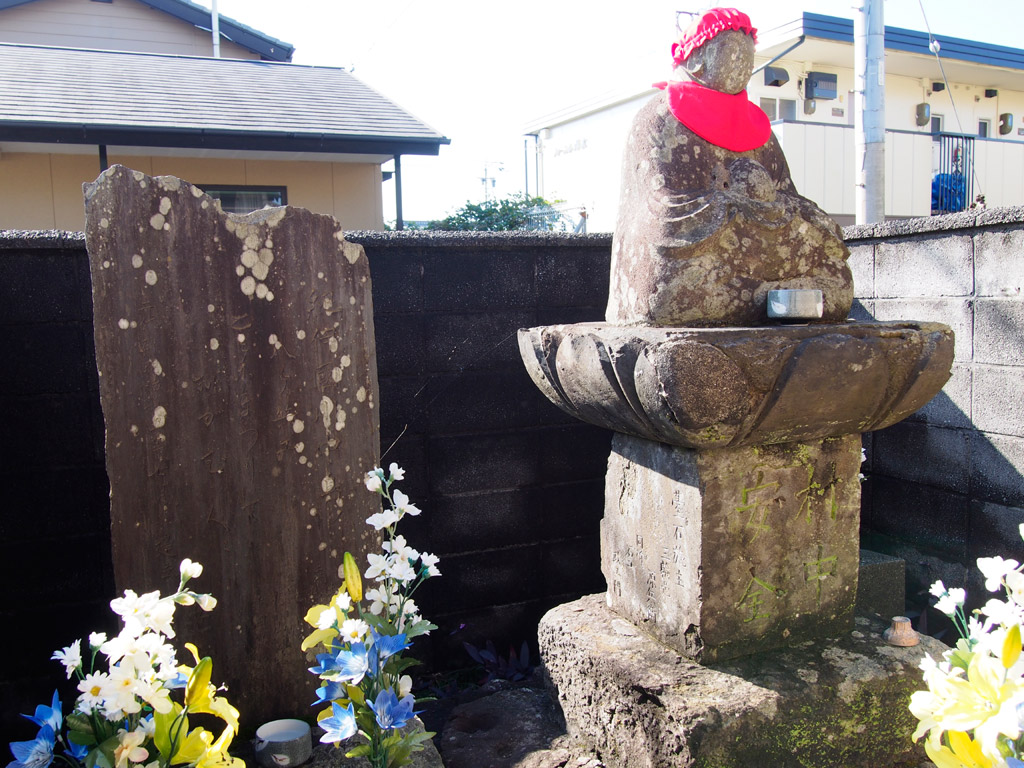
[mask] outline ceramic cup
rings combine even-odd
[[[284,719],[268,722],[257,729],[254,744],[256,761],[263,768],[283,768],[300,765],[309,759],[312,748],[310,728],[307,723],[296,719]]]

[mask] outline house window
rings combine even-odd
[[[244,214],[267,207],[274,207],[287,205],[287,189],[283,186],[258,186],[238,185],[198,184],[198,186],[211,197],[220,201],[222,210],[231,213]]]
[[[990,133],[990,120],[979,120],[978,125],[978,130],[977,135],[981,138],[985,138],[989,137]]]
[[[771,122],[777,119],[776,105],[776,100],[772,98],[760,98],[759,106],[765,113]]]
[[[779,118],[788,121],[795,121],[797,113],[796,108],[797,103],[796,100],[790,99],[779,99]]]
[[[941,115],[932,114],[931,119],[931,134],[938,134],[942,132],[943,128],[943,119]]]

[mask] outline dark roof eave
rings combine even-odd
[[[266,59],[283,62],[290,62],[295,49],[289,44],[271,37],[221,15],[219,21],[221,35],[241,46],[259,54]],[[172,0],[139,0],[150,7],[163,11],[206,30],[211,21],[210,11]]]
[[[356,154],[417,155],[439,155],[439,146],[450,144],[450,139],[443,137],[416,137],[346,136],[319,134],[226,131],[195,129],[171,129],[165,128],[143,129],[136,127],[50,124],[25,122],[15,123],[0,121],[0,141],[44,143],[235,150]]]

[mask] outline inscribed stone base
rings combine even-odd
[[[606,478],[605,515],[601,525],[602,568],[608,584],[608,606],[669,646],[702,664],[846,632],[851,628],[857,592],[858,558],[860,435],[848,435],[809,442],[695,451],[616,433]]]
[[[835,640],[807,642],[795,648],[758,654],[710,666],[693,664],[606,608],[603,595],[593,595],[553,608],[541,621],[538,632],[541,655],[571,735],[594,749],[608,768],[749,768],[753,766],[816,768],[887,768],[899,765],[917,765],[925,755],[910,739],[917,722],[907,708],[911,692],[924,688],[918,664],[926,652],[937,659],[947,646],[925,635],[917,647],[899,648],[885,644],[880,635],[886,626],[877,618],[856,617],[854,628]]]

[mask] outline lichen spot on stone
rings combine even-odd
[[[144,180],[145,174],[139,171],[135,170],[132,173],[134,180],[140,182]]]
[[[265,295],[264,299],[268,302],[272,302],[273,301],[275,297],[272,291],[268,290]]]
[[[324,311],[330,311],[333,306],[333,301],[330,296],[326,296],[323,300],[322,305]]]
[[[158,213],[153,215],[150,219],[150,226],[154,229],[158,230],[162,230],[165,223],[165,215]]]
[[[349,300],[350,305],[354,305],[356,304],[356,300],[355,296],[351,296],[350,295]]]
[[[341,366],[344,368],[351,366],[351,359],[349,355],[343,355],[340,360]]]
[[[130,432],[133,436],[137,436],[139,432],[139,430],[138,426],[133,424],[130,428]]]
[[[322,397],[319,408],[325,429],[329,428],[332,414],[335,406],[331,398],[326,395]]]
[[[299,419],[295,419],[292,424],[292,429],[295,434],[301,434],[304,430],[304,422]]]
[[[240,344],[245,342],[245,334],[241,333],[240,332],[237,336],[237,340]]]
[[[355,264],[363,253],[362,246],[344,241],[342,243],[343,254],[350,264]]]
[[[111,264],[109,260],[104,260],[101,265],[103,269],[107,269],[110,268]]]
[[[337,352],[339,347],[339,343],[337,338],[333,336],[328,339],[329,348],[332,354]]]
[[[256,251],[249,249],[244,249],[240,259],[241,263],[245,268],[250,269],[256,264],[258,257]]]
[[[199,198],[203,196],[203,190],[197,187],[193,186],[191,188],[192,195],[196,198]]]
[[[259,251],[259,258],[260,262],[268,267],[273,264],[274,258],[273,252],[269,244],[273,241],[269,240],[265,241],[268,245]]]
[[[163,370],[162,365],[159,360],[155,359],[151,359],[151,363],[154,374],[158,376],[163,376]]]
[[[99,224],[100,227],[105,229],[109,227],[109,221],[106,217],[102,217]]]
[[[209,342],[209,348],[215,352],[219,347],[219,342],[217,338],[211,338]]]
[[[258,262],[252,266],[252,272],[254,277],[258,280],[262,281],[266,280],[269,274],[269,269],[267,265],[261,262]]]
[[[165,190],[170,191],[176,191],[180,189],[181,181],[179,178],[172,176],[161,176],[157,178],[158,185]]]
[[[123,330],[127,330],[130,326],[129,321],[125,318],[121,318],[118,322],[118,327]]]
[[[154,410],[152,418],[152,423],[155,428],[161,428],[166,424],[167,412],[164,406],[157,406]]]
[[[171,209],[172,205],[171,200],[165,196],[161,198],[159,205],[159,212],[165,216]]]
[[[299,441],[295,446],[295,449],[297,453],[302,453],[304,449],[304,442]]]
[[[324,493],[329,493],[334,487],[335,483],[333,479],[330,475],[325,475],[321,482],[321,488]]]
[[[265,283],[260,282],[256,286],[255,293],[256,297],[260,299],[264,299],[268,296],[269,290]]]
[[[253,296],[256,289],[256,281],[250,274],[241,280],[240,287],[243,294],[247,296]]]
[[[365,387],[360,386],[356,393],[356,397],[357,401],[361,403],[366,401],[367,393]]]
[[[318,545],[318,551],[322,552],[326,550],[327,546],[326,542],[320,542]]]
[[[336,365],[332,370],[331,376],[334,383],[339,383],[343,377],[343,368]]]
[[[201,207],[202,209],[206,209],[210,206],[207,200],[203,200],[201,203]]]
[[[143,267],[143,260],[142,256],[138,254],[134,254],[131,260],[132,266],[137,269]]]
[[[343,408],[338,408],[336,413],[336,417],[335,430],[338,431],[342,430],[345,426],[347,417],[346,413]]]
[[[158,279],[157,274],[154,270],[147,270],[144,277],[146,284],[152,286],[156,284]]]
[[[276,334],[270,334],[268,338],[268,343],[272,346],[277,350],[282,349],[282,344]]]
[[[304,340],[306,336],[306,332],[302,329],[300,329],[296,331],[296,333],[297,339],[302,340]]]
[[[323,272],[321,271],[317,273],[317,278],[320,279],[325,279],[325,276]]]

